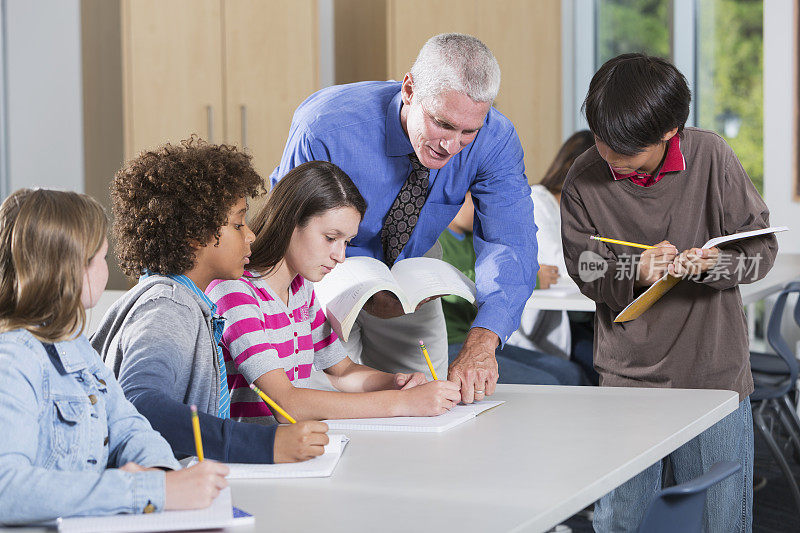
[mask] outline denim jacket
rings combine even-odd
[[[120,471],[118,467],[133,461],[144,467],[180,469],[170,447],[125,398],[119,384],[83,335],[73,340],[56,343],[47,348],[27,331],[22,329],[0,334],[0,524],[14,524],[53,519],[61,516],[98,515],[162,510],[165,502],[165,473],[161,470],[132,473]]]

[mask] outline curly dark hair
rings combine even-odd
[[[168,144],[141,153],[117,171],[111,186],[112,209],[114,217],[112,231],[121,268],[126,274],[136,277],[146,270],[162,274],[182,274],[195,266],[195,249],[198,243],[204,246],[216,237],[219,244],[220,228],[226,224],[230,209],[242,197],[256,197],[265,192],[263,180],[251,165],[252,156],[237,150],[235,146],[210,144],[193,135],[178,145]]]

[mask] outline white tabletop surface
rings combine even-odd
[[[757,301],[771,294],[778,291],[788,282],[800,279],[800,254],[779,254],[772,269],[763,279],[751,284],[743,284],[739,286],[744,306]],[[546,289],[548,290],[536,290],[526,304],[526,308],[531,309],[581,311],[594,311],[596,303],[576,290],[572,292]]]
[[[446,432],[437,434],[348,431],[350,441],[332,477],[316,479],[232,480],[233,503],[256,516],[255,531],[375,532],[442,531],[472,532],[547,531],[714,424],[738,407],[738,395],[731,391],[500,385],[492,399],[503,399],[506,403]]]

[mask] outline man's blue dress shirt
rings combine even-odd
[[[472,193],[475,206],[474,243],[477,258],[475,271],[479,311],[472,327],[484,327],[498,334],[503,344],[519,324],[522,310],[534,287],[538,269],[536,235],[530,189],[524,174],[523,150],[512,123],[496,109],[491,108],[477,137],[441,169],[430,171],[429,194],[413,233],[397,260],[424,255],[456,215],[468,190]],[[367,202],[368,207],[357,236],[348,249],[347,256],[369,256],[383,260],[380,232],[389,208],[412,169],[408,155],[414,151],[400,121],[401,98],[399,82],[364,82],[325,88],[310,96],[296,110],[280,165],[270,176],[273,185],[291,169],[306,161],[325,160],[334,163],[349,175]]]

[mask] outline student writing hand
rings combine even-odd
[[[166,489],[165,510],[178,510],[201,509],[209,506],[223,488],[228,487],[228,482],[224,477],[229,473],[229,469],[226,465],[207,460],[185,469],[166,473]]]
[[[402,305],[396,296],[392,293],[388,291],[379,291],[372,296],[365,304],[363,309],[372,315],[378,318],[385,319],[397,317],[401,316],[405,314]]]
[[[420,372],[416,372],[412,374],[402,373],[395,374],[395,384],[398,389],[402,390],[406,390],[425,383],[427,382],[426,376]]]
[[[433,416],[441,414],[449,410],[460,401],[461,397],[458,385],[449,381],[440,380],[428,382],[410,389],[405,389],[399,416]]]
[[[552,285],[556,284],[559,276],[557,267],[552,265],[540,265],[540,268],[537,274],[537,288],[542,289],[548,289]]]
[[[718,247],[714,247],[709,249],[693,248],[684,251],[679,254],[668,267],[670,274],[679,277],[685,277],[698,275],[706,272],[715,266],[719,258],[720,251]]]
[[[635,286],[640,287],[650,286],[664,276],[669,266],[678,254],[677,248],[668,241],[665,240],[655,245],[655,248],[645,250],[641,255],[637,271],[637,276],[635,282]]]
[[[278,427],[276,431],[274,450],[274,463],[301,462],[323,454],[325,445],[329,442],[327,434],[328,428],[327,424],[319,421],[305,421]]]

